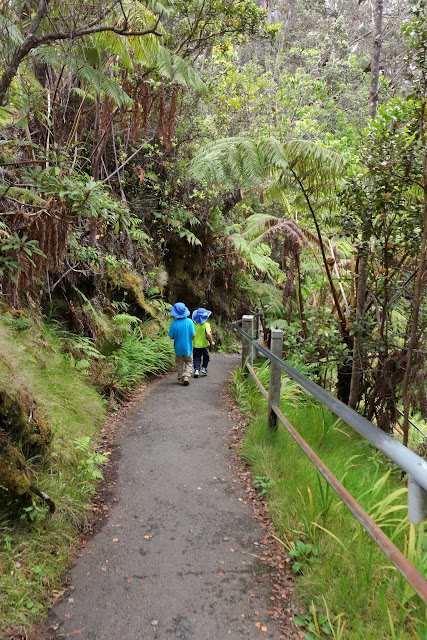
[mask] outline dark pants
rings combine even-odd
[[[193,348],[193,362],[194,370],[200,370],[201,366],[207,369],[208,364],[210,359],[208,346],[203,348]]]

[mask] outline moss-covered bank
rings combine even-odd
[[[15,328],[0,317],[0,593],[0,638],[9,637],[8,631],[27,631],[40,616],[59,588],[61,573],[65,568],[77,543],[79,529],[87,516],[97,477],[96,458],[93,447],[105,414],[105,403],[86,374],[79,372],[72,358],[63,353],[58,335],[41,324],[30,322],[24,330]],[[28,493],[31,478],[32,482],[53,499],[58,510],[52,515],[47,505],[37,497]]]

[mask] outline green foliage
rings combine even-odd
[[[104,95],[111,99],[116,105],[130,107],[132,104],[132,100],[116,81],[108,77],[104,70],[101,71],[93,67],[88,63],[76,56],[76,50],[71,51],[65,58],[62,49],[52,46],[46,45],[38,48],[37,55],[41,61],[58,69],[65,65],[70,72],[76,75],[78,80],[96,94]]]
[[[17,331],[23,331],[27,329],[32,325],[30,319],[23,315],[14,316],[9,313],[5,313],[2,317],[3,321],[8,325]]]
[[[275,485],[275,481],[271,480],[265,476],[256,476],[253,482],[254,486],[259,490],[259,496],[265,496],[271,488],[272,489]]]
[[[267,137],[258,142],[249,138],[236,137],[219,140],[209,144],[196,155],[191,170],[193,177],[201,181],[213,182],[230,190],[237,188],[250,187],[264,184],[269,179],[274,179],[268,188],[271,192],[278,185],[282,190],[291,187],[298,190],[300,179],[309,192],[324,195],[338,185],[346,167],[346,160],[339,154],[311,141],[299,140],[290,140],[282,143],[272,137]]]
[[[289,555],[294,561],[292,566],[292,570],[294,574],[298,574],[304,570],[304,565],[311,565],[315,561],[318,554],[317,550],[310,543],[305,543],[301,540],[297,540],[293,547],[289,551]]]
[[[337,640],[341,640],[345,637],[344,630],[345,622],[342,621],[343,614],[339,614],[332,619],[331,616],[324,597],[323,597],[326,613],[325,615],[320,614],[316,608],[313,601],[311,603],[309,613],[296,616],[293,619],[296,624],[307,629],[305,636],[305,640],[313,640],[316,638],[331,637]]]
[[[280,426],[276,434],[269,433],[266,427],[266,404],[252,380],[236,373],[234,384],[239,403],[245,411],[250,410],[252,415],[240,452],[249,465],[254,477],[264,477],[275,482],[274,490],[266,492],[265,499],[280,540],[296,562],[295,572],[298,598],[310,613],[302,616],[299,622],[315,637],[324,637],[320,622],[330,625],[332,637],[340,638],[347,637],[374,640],[390,637],[390,619],[398,638],[425,637],[424,605],[387,562],[383,555],[333,492],[329,489],[288,433]],[[425,524],[417,529],[407,521],[407,506],[402,499],[406,492],[397,469],[384,460],[380,454],[345,426],[338,424],[333,415],[312,403],[295,403],[292,396],[281,402],[281,409],[303,437],[355,497],[421,572],[425,562]],[[385,595],[383,604],[378,594],[379,588]],[[315,617],[311,606],[313,601],[315,608]]]
[[[39,247],[37,240],[29,240],[27,235],[20,236],[15,232],[10,234],[6,231],[3,231],[0,236],[0,277],[6,275],[16,282],[16,271],[24,271],[23,266],[17,261],[16,257],[18,253],[22,253],[27,260],[33,265],[35,264],[33,260],[34,256],[46,256]]]
[[[118,348],[113,351],[111,355],[107,357],[107,361],[112,367],[110,375],[112,387],[125,388],[131,388],[135,386],[150,374],[157,374],[166,371],[172,367],[174,353],[172,341],[165,336],[158,336],[154,339],[148,336],[143,338],[136,331],[123,338]]]
[[[103,479],[103,476],[99,468],[101,465],[105,465],[108,461],[108,457],[92,450],[91,438],[87,436],[81,436],[73,441],[76,451],[80,454],[77,468],[77,472],[83,481]]]

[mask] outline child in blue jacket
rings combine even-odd
[[[169,310],[175,319],[172,323],[169,331],[168,336],[174,340],[174,348],[175,352],[178,383],[188,386],[192,371],[193,338],[195,334],[195,328],[192,320],[189,318],[190,312],[183,302],[178,302]]]

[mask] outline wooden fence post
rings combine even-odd
[[[253,366],[253,348],[251,344],[242,336],[242,368],[244,368],[247,362],[251,366]],[[253,315],[243,315],[242,320],[242,329],[251,337],[253,337]]]
[[[281,370],[279,366],[273,362],[270,362],[269,395],[267,425],[269,429],[277,429],[277,417],[272,408],[273,405],[280,407],[281,375]],[[283,342],[283,331],[279,329],[271,329],[271,344],[270,349],[273,354],[282,360]]]

